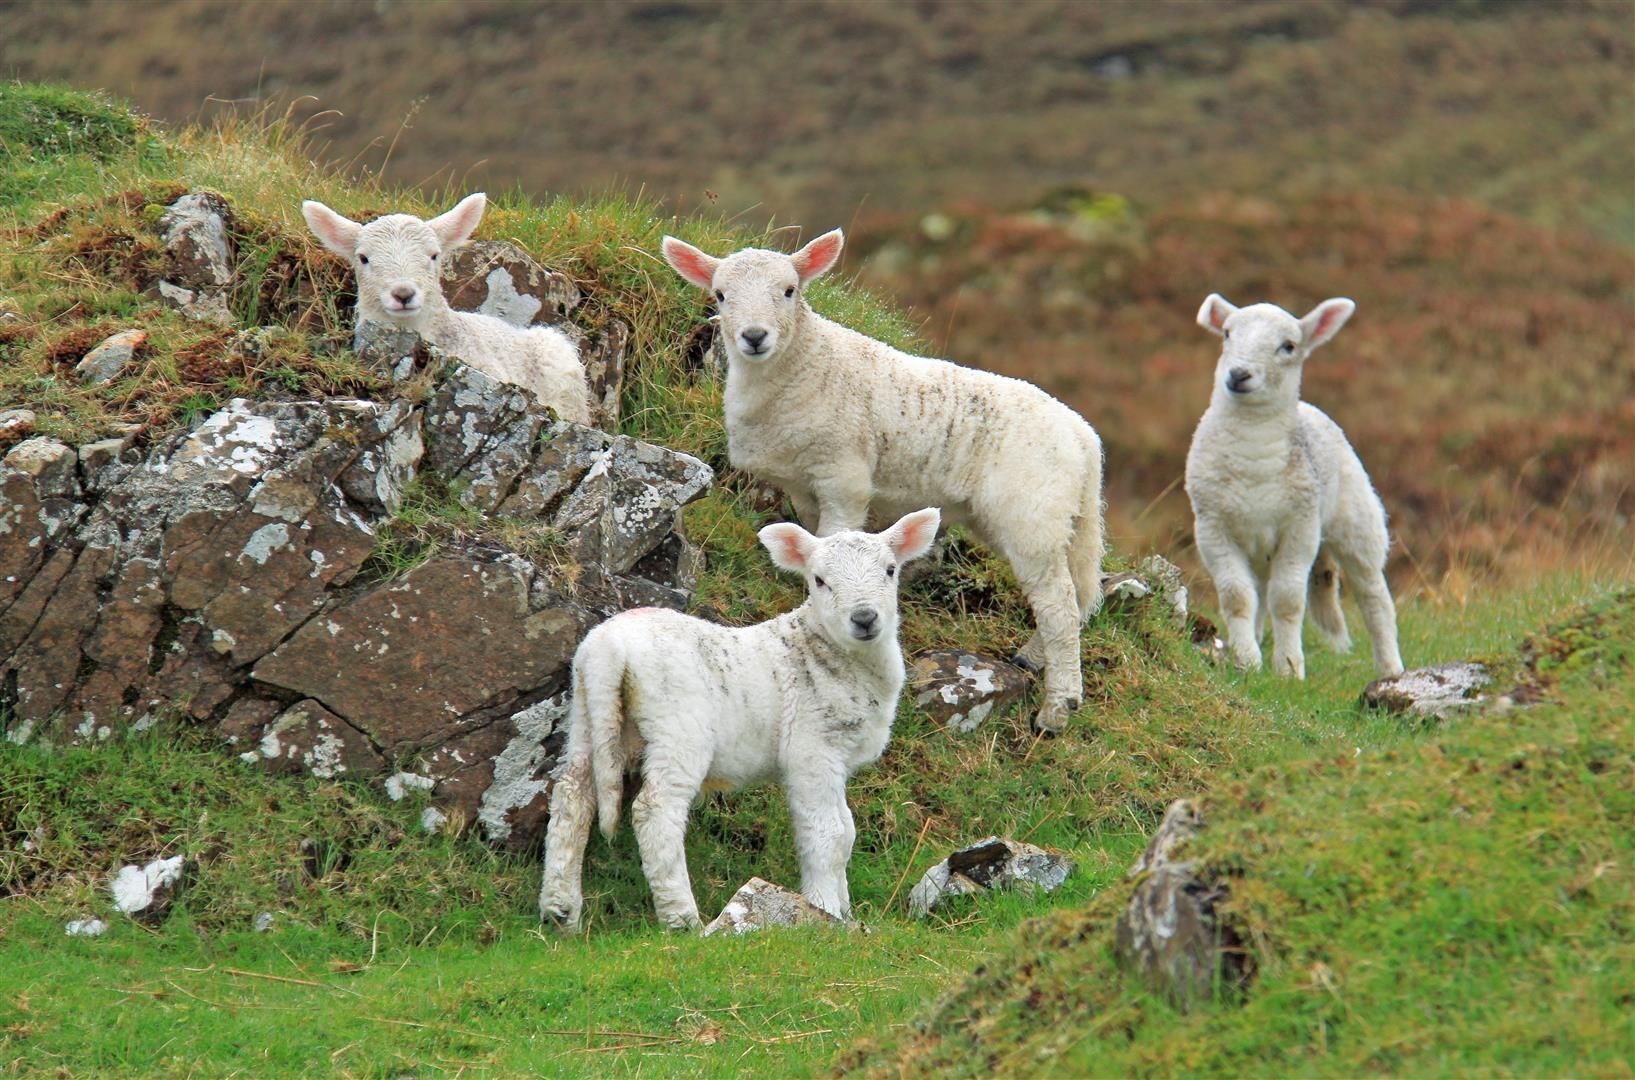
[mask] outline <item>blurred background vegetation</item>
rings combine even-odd
[[[1189,431],[1207,402],[1215,347],[1191,320],[1207,292],[1303,310],[1330,294],[1354,296],[1360,315],[1308,368],[1306,395],[1337,418],[1358,444],[1394,518],[1396,586],[1462,593],[1472,581],[1629,558],[1635,495],[1635,6],[1619,0],[1533,4],[1472,0],[863,3],[832,0],[727,5],[673,0],[554,4],[170,0],[134,5],[0,2],[0,75],[108,88],[168,122],[207,118],[275,103],[308,120],[322,157],[392,185],[578,195],[639,188],[671,210],[817,230],[848,226],[847,272],[910,305],[924,350],[1034,380],[1077,407],[1106,436],[1113,543],[1124,550],[1165,549],[1190,562],[1190,517],[1179,483]]]

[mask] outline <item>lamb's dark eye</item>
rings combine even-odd
[[[785,298],[792,298],[795,292],[795,288],[789,285],[786,289],[784,294]]]
[[[369,265],[369,259],[367,255],[359,254],[358,258],[360,265]]]
[[[818,576],[814,576],[814,583],[817,588],[825,588],[826,584],[822,578]]]
[[[886,575],[889,579],[895,577],[895,566],[888,566],[886,569]]]
[[[1294,343],[1286,340],[1280,347],[1281,352],[1285,354],[1292,354],[1295,348]]]
[[[438,258],[438,253],[433,252],[430,256],[431,261],[435,262]]]
[[[1223,340],[1229,340],[1230,336],[1230,330],[1223,330],[1222,333]]]
[[[724,302],[724,292],[718,289],[713,293],[718,302]]]

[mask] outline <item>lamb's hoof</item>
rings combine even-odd
[[[579,933],[580,929],[578,914],[558,906],[549,906],[541,905],[541,912],[542,921],[549,922],[560,933],[567,935],[575,935]]]
[[[1033,730],[1042,735],[1057,735],[1065,728],[1069,716],[1077,703],[1045,703],[1033,720]]]
[[[1042,673],[1042,666],[1031,659],[1022,652],[1018,652],[1012,657],[1010,662],[1015,666],[1036,675]]]

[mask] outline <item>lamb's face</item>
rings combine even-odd
[[[845,531],[823,538],[815,537],[791,522],[768,526],[759,535],[779,567],[803,574],[807,585],[809,611],[824,637],[842,648],[865,648],[882,641],[895,641],[899,623],[897,591],[900,565],[928,551],[940,522],[940,511],[933,508],[912,513],[881,533]]]
[[[390,214],[363,226],[314,201],[303,202],[302,210],[307,223],[326,248],[348,259],[357,277],[359,316],[367,321],[417,328],[428,315],[446,307],[441,291],[439,261],[442,254],[464,242],[478,227],[487,202],[482,193],[473,193],[443,215],[424,221],[410,214]]]
[[[670,264],[686,279],[709,292],[717,308],[720,333],[732,358],[755,364],[771,361],[788,345],[807,310],[802,296],[804,286],[834,265],[842,249],[843,237],[839,229],[818,237],[792,255],[753,247],[719,260],[670,236],[664,239],[663,252]]]
[[[717,306],[720,331],[729,350],[742,359],[754,362],[765,362],[774,358],[782,345],[789,341],[804,309],[800,278],[790,257],[782,253],[757,249],[746,249],[722,260],[712,277],[711,290]]]
[[[351,262],[356,275],[360,306],[373,321],[412,326],[426,310],[443,302],[438,268],[443,246],[434,231],[421,219],[405,214],[394,214],[373,221],[361,229]]]
[[[1354,310],[1354,302],[1341,298],[1326,300],[1300,319],[1274,304],[1260,303],[1239,309],[1214,293],[1204,303],[1198,314],[1199,324],[1222,337],[1222,351],[1216,367],[1216,398],[1245,406],[1286,405],[1299,399],[1302,366],[1310,352],[1335,334]]]

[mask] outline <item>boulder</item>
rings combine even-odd
[[[1001,715],[1027,692],[1030,680],[1028,673],[1018,666],[992,657],[954,650],[933,649],[916,653],[909,662],[909,687],[917,707],[951,730],[962,733],[971,732],[992,715]]]
[[[111,335],[86,353],[75,367],[75,373],[83,382],[94,384],[111,381],[123,374],[139,350],[145,345],[148,336],[145,330],[131,329]]]
[[[1390,712],[1444,718],[1456,713],[1483,706],[1488,699],[1480,692],[1491,683],[1492,677],[1485,666],[1477,662],[1463,661],[1412,669],[1395,676],[1378,679],[1368,685],[1362,693],[1362,704]]]
[[[222,287],[231,284],[234,276],[234,247],[227,228],[232,213],[223,197],[210,192],[197,191],[181,196],[166,209],[158,222],[171,266],[166,278],[179,285],[190,288]]]
[[[0,461],[0,720],[11,742],[87,743],[150,726],[161,713],[178,713],[214,728],[242,758],[267,769],[328,776],[393,776],[393,761],[411,756],[432,798],[433,827],[478,825],[492,841],[523,850],[539,840],[565,712],[564,691],[573,649],[589,627],[627,606],[686,604],[698,555],[676,531],[680,506],[708,489],[711,471],[697,460],[624,437],[555,421],[526,395],[464,367],[438,364],[443,380],[428,401],[231,402],[195,427],[137,450],[128,435],[75,449],[48,438],[25,439]],[[380,532],[411,481],[426,473],[430,491],[480,489],[482,508],[503,510],[506,531],[449,539],[406,571],[371,562]],[[527,549],[510,550],[497,535],[524,537]]]
[[[234,321],[225,290],[208,288],[190,289],[165,280],[160,280],[153,286],[158,296],[191,321],[230,327]]]
[[[1058,888],[1073,871],[1073,863],[1064,857],[1033,845],[1006,838],[990,837],[952,853],[943,861],[930,868],[911,891],[908,902],[911,915],[922,918],[949,897],[1018,887],[1049,892]]]
[[[495,316],[515,326],[563,324],[582,301],[579,289],[566,275],[546,270],[523,249],[507,241],[480,240],[469,242],[446,254],[441,262],[440,276],[445,296],[453,309]]]
[[[1233,929],[1218,917],[1218,907],[1228,894],[1226,884],[1201,877],[1197,862],[1178,858],[1205,823],[1193,803],[1179,799],[1168,808],[1162,823],[1129,874],[1138,880],[1130,901],[1115,925],[1115,950],[1121,962],[1184,1011],[1210,999],[1217,985],[1235,987],[1247,981],[1253,970],[1252,960]]]
[[[840,919],[814,905],[801,894],[754,876],[738,890],[723,908],[720,914],[703,929],[702,936],[707,937],[720,933],[737,935],[774,927],[816,925],[844,925]]]

